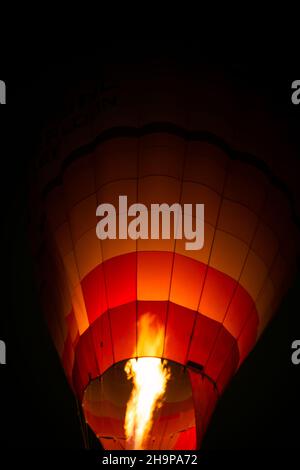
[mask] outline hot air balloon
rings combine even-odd
[[[194,94],[199,91],[197,87],[188,85],[185,78],[175,82],[156,76],[142,82],[132,77],[108,91],[95,112],[96,97],[89,105],[88,112],[76,109],[56,126],[57,133],[49,131],[45,140],[36,185],[32,187],[32,200],[35,207],[37,259],[39,266],[40,294],[49,330],[71,387],[82,408],[85,419],[105,449],[199,449],[218,399],[265,329],[287,288],[295,270],[295,255],[298,236],[289,199],[265,162],[252,153],[261,140],[247,142],[241,132],[232,131],[224,116],[212,116],[207,99],[200,106]],[[119,195],[127,195],[128,204],[143,203],[151,216],[151,204],[204,204],[204,244],[201,250],[186,250],[185,239],[177,239],[172,231],[169,238],[121,238],[100,240],[96,235],[97,207],[102,203],[109,203],[117,208]],[[150,404],[147,392],[157,385]],[[232,115],[233,126],[239,121]]]

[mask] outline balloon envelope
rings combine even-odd
[[[133,125],[132,111],[120,116],[115,110],[88,126],[83,126],[60,144],[59,160],[46,164],[39,171],[39,186],[33,196],[34,202],[43,196],[37,221],[43,220],[42,233],[43,243],[38,255],[42,282],[40,288],[43,305],[50,331],[71,387],[83,407],[86,419],[105,447],[111,449],[124,448],[124,436],[121,425],[128,386],[124,380],[123,364],[127,359],[151,355],[146,344],[140,345],[140,319],[150,312],[163,327],[163,341],[157,357],[168,360],[174,375],[161,414],[157,416],[148,445],[157,449],[191,449],[199,447],[218,398],[258,339],[274,313],[289,283],[295,264],[296,236],[290,206],[286,196],[253,157],[235,151],[218,136],[179,127],[175,112],[171,119],[176,125],[161,121],[161,113],[149,111],[149,102],[148,111],[138,126]],[[142,203],[147,208],[150,225],[151,204],[204,204],[204,247],[199,250],[186,250],[185,239],[175,239],[174,234],[168,239],[99,239],[96,235],[97,218],[96,211],[100,203],[111,203],[117,208],[119,195],[126,195],[129,204]],[[124,123],[123,128],[115,124],[120,120]]]

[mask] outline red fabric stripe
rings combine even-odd
[[[81,400],[82,394],[90,379],[94,379],[107,370],[112,364],[135,356],[136,334],[137,329],[136,315],[138,309],[138,319],[145,313],[151,312],[157,322],[165,327],[165,346],[162,357],[166,359],[186,365],[189,360],[204,366],[204,372],[216,382],[224,367],[233,373],[239,361],[239,354],[236,340],[231,336],[221,324],[198,313],[169,302],[144,302],[140,301],[137,308],[134,302],[112,309],[101,316],[81,337],[77,346],[73,379],[77,395]],[[136,353],[138,357],[147,355],[147,351],[140,350]],[[195,329],[193,331],[193,325],[196,317]]]

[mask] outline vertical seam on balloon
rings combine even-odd
[[[174,234],[174,246],[172,255],[172,261],[170,277],[170,281],[168,295],[166,310],[164,340],[162,352],[162,359],[164,356],[165,350],[166,336],[169,313],[170,296],[171,292],[173,275],[175,259],[176,247],[176,241],[175,235],[177,234],[178,226],[176,227],[176,231]],[[181,173],[180,186],[178,202],[180,203],[182,199],[183,188],[184,180],[185,168],[187,156],[187,150],[189,142],[186,140],[184,140],[184,146],[183,159]],[[174,231],[175,229],[175,223],[174,225]],[[177,219],[177,223],[178,225],[178,221]]]
[[[58,312],[58,311],[54,313],[56,322],[58,326],[57,330],[58,330],[60,334],[62,339],[63,349],[61,357],[61,361],[62,360],[64,351],[65,349],[65,344],[68,337],[68,334],[65,341],[64,338],[64,331],[63,333],[64,327],[63,322],[65,323],[65,326],[67,330],[67,326],[65,318],[66,318],[64,315],[63,321]],[[62,295],[61,291],[60,284],[59,285],[55,285],[55,292],[58,292],[59,297],[62,299],[64,298]],[[53,244],[56,252],[57,252],[58,257],[61,261],[63,264],[63,260],[61,258],[59,251],[56,245],[55,240],[53,240]],[[67,287],[69,294],[70,295],[70,292],[68,283],[66,280]],[[73,311],[72,301],[70,296],[70,302]],[[53,263],[55,263],[55,261],[53,258]],[[56,265],[55,267],[57,269],[58,269]]]
[[[92,164],[90,165],[91,169],[94,179],[94,192],[96,200],[96,207],[98,204],[97,188],[96,179],[96,159],[95,154],[92,159]],[[95,345],[95,341],[93,333],[93,331],[91,331],[91,336],[93,340],[93,347],[95,358],[95,360],[98,371],[99,377],[101,374],[101,370],[100,366],[96,352],[97,348],[97,345]],[[99,245],[102,262],[103,266],[102,266],[105,290],[105,295],[107,307],[108,310],[108,302],[106,288],[104,269],[103,256],[101,242],[99,239]],[[90,327],[91,327],[94,322],[93,321],[90,325]],[[97,335],[97,340],[98,338],[98,333]]]
[[[64,336],[64,325],[67,328],[65,317],[62,319],[60,314],[59,316],[58,311],[56,315],[55,314],[56,312],[54,313],[57,325],[58,325],[58,330],[60,334],[62,339],[63,349],[61,357],[61,361],[63,359],[63,355],[65,350],[65,344],[68,337],[68,334],[65,341]],[[61,262],[64,269],[64,263],[59,250],[57,246],[57,244],[55,240],[54,234],[52,234],[52,240],[50,240],[50,243],[53,243],[53,247],[55,250],[56,255],[57,253],[57,257]],[[58,294],[61,299],[64,299],[64,296],[62,294],[60,284],[59,285],[55,285],[55,291],[59,293]],[[73,311],[72,299],[70,291],[70,288],[67,280],[66,279],[66,284],[69,295],[69,299],[70,303]],[[55,257],[53,260],[53,266],[57,270],[58,268],[56,264]],[[73,346],[74,354],[75,357],[75,351]],[[66,215],[66,211],[64,211],[65,213],[65,217]],[[73,373],[73,367],[72,369],[72,373]],[[47,254],[47,250],[45,250],[46,252]],[[78,324],[77,327],[78,329]],[[72,374],[71,376],[72,379]]]
[[[280,249],[280,241],[276,233],[276,237],[278,241],[278,247],[271,263],[268,269],[265,277],[263,281],[260,289],[256,297],[253,301],[253,305],[248,316],[247,317],[236,340],[238,345],[238,342],[248,322],[251,320],[253,312],[256,311],[258,320],[259,322],[259,317],[258,313],[256,309],[256,304],[268,280],[270,276],[270,274],[279,255],[281,250]],[[220,376],[223,371],[223,368],[222,368],[216,380],[216,382],[217,382]],[[228,357],[231,352],[232,349],[229,350]],[[257,333],[256,335],[256,342],[257,340]],[[239,362],[238,366],[240,364],[240,360]],[[227,361],[227,356],[226,359]]]
[[[268,270],[261,287],[256,297],[253,301],[253,305],[248,316],[247,317],[236,340],[236,344],[238,345],[238,342],[246,327],[248,322],[251,320],[253,312],[257,312],[258,321],[259,321],[259,317],[256,308],[256,303],[266,283],[269,278],[271,271],[273,268],[274,264],[277,259],[280,252],[279,246],[278,248],[271,264]],[[216,379],[216,384],[223,371],[223,366],[222,368],[218,375]],[[224,364],[231,353],[234,346],[235,345],[233,345],[227,355]],[[239,362],[240,364],[240,359]]]
[[[252,298],[253,304],[249,314],[245,320],[245,321],[237,338],[236,337],[237,344],[249,320],[250,321],[251,320],[253,312],[256,312],[257,318],[259,322],[259,317],[258,313],[256,309],[256,303],[258,300],[270,276],[270,274],[279,255],[281,251],[280,248],[280,241],[277,235],[277,234],[274,235],[276,236],[278,243],[278,247],[274,256],[272,262],[267,270],[267,272],[257,295],[254,301]],[[223,371],[223,368],[222,368],[216,380],[216,382],[217,382],[220,376]],[[257,340],[257,333],[256,335],[256,342]],[[232,353],[231,352],[231,348],[230,351],[228,354]],[[226,359],[227,361],[227,356]]]
[[[189,373],[188,371],[188,376],[191,388],[192,396],[193,407],[194,415],[195,430],[196,442],[196,447],[197,445],[198,438],[197,425],[197,418],[196,413],[197,405],[195,396],[194,389],[191,379],[190,375],[191,371]],[[203,381],[206,378],[200,373],[201,380]],[[202,418],[201,416],[201,420],[202,422]],[[200,427],[200,424],[199,425]]]
[[[70,218],[69,209],[66,208],[65,212],[66,212],[67,223],[68,223],[72,248],[72,250],[76,267],[79,283],[78,285],[80,286],[82,296],[84,303],[86,315],[89,324],[88,314],[87,313],[87,309],[84,296],[83,295],[80,277],[80,273],[75,249],[75,244],[73,236],[71,222]],[[61,186],[64,197],[65,205],[66,203],[66,195],[64,185]]]
[[[68,226],[72,246],[72,250],[75,262],[78,277],[82,295],[84,302],[86,312],[87,320],[88,318],[87,313],[84,296],[83,296],[79,272],[77,261],[75,253],[75,246],[72,233],[69,212],[67,208],[66,201],[66,195],[65,191],[64,186],[62,183],[60,187],[64,203],[64,211],[66,219],[66,222]],[[73,383],[73,378],[74,368],[78,354],[77,348],[74,348],[74,361],[72,369],[72,381]],[[72,308],[74,310],[73,305],[71,288],[69,284],[70,281],[67,278],[67,281],[66,281],[70,297]],[[78,330],[79,336],[81,336],[79,332],[79,325],[78,325],[76,316],[74,312],[74,315],[76,322]],[[62,259],[63,264],[64,266],[64,263]]]
[[[105,267],[103,252],[102,240],[98,239],[99,241],[100,250],[101,254],[103,270],[103,275],[105,291],[105,295],[107,307],[107,311],[103,314],[107,313],[109,325],[110,332],[111,350],[112,354],[113,364],[115,364],[115,357],[113,343],[112,331],[110,314],[110,310],[108,298],[107,282],[106,278]],[[98,190],[96,180],[96,158],[94,155],[93,163],[94,163],[93,167],[94,183],[95,188],[96,204],[98,207]],[[99,158],[102,158],[101,151],[99,153]],[[103,356],[103,351],[101,351],[101,355]],[[97,359],[97,363],[98,365],[98,361]]]
[[[208,275],[209,265],[212,253],[218,225],[224,194],[225,189],[229,174],[230,160],[228,156],[224,179],[221,193],[220,194],[220,201],[214,229],[214,232],[207,261],[205,266],[205,270],[204,277],[199,296],[199,299],[193,324],[189,342],[187,350],[186,355],[185,363],[187,363],[188,357],[189,357],[190,349],[193,337],[198,316],[197,314],[199,310],[206,281],[207,275]]]
[[[219,400],[220,395],[217,386],[213,388],[213,394],[210,394],[210,397],[207,404],[206,410],[203,416],[202,415],[203,430],[201,438],[203,439],[203,438],[205,434],[206,428],[204,428],[204,424],[207,416],[210,409],[211,403],[215,400],[213,404],[214,405],[212,410],[211,413],[213,412],[218,400]],[[217,396],[216,400],[214,394],[214,392]]]
[[[222,320],[219,324],[218,331],[211,349],[209,354],[206,360],[205,366],[206,368],[216,348],[216,345],[220,335],[221,331],[222,331],[221,326],[224,326],[224,322],[228,313],[229,309],[231,305],[238,288],[242,276],[250,253],[252,245],[254,241],[259,227],[261,222],[261,216],[265,207],[267,200],[268,194],[266,190],[265,195],[265,199],[260,209],[259,214],[256,214],[257,218],[256,226],[255,227],[249,244],[247,248],[247,253],[244,260],[238,277],[235,281],[234,289],[231,295]],[[223,370],[226,363],[227,357],[226,358],[224,365],[221,370]],[[251,309],[250,313],[253,311]],[[217,229],[217,224],[216,227]]]
[[[136,343],[135,348],[136,346],[135,354],[137,360],[138,354],[138,258],[139,254],[138,247],[138,239],[136,239],[136,275],[135,274],[136,280],[136,332]],[[137,140],[137,146],[138,144],[137,153],[137,164],[136,185],[136,201],[138,204],[139,196],[139,182],[140,160],[140,145],[141,145],[140,141],[141,137],[139,136]]]

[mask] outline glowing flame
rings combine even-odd
[[[152,427],[154,411],[162,406],[162,404],[168,381],[170,377],[170,372],[167,366],[167,361],[163,361],[158,357],[140,357],[137,359],[131,359],[127,361],[124,369],[127,375],[127,380],[132,380],[133,388],[129,400],[127,404],[124,428],[129,447],[137,450],[145,448],[147,438]],[[149,314],[144,314],[139,322],[139,332],[138,351],[144,353],[150,356],[159,356],[162,352],[163,347],[164,331],[163,326],[155,324],[155,317]]]

